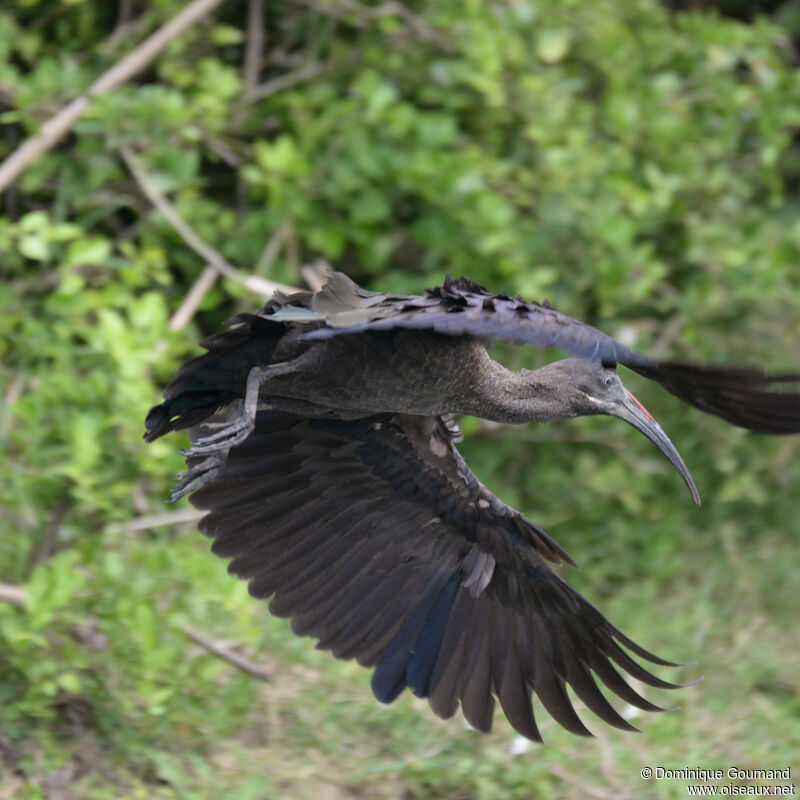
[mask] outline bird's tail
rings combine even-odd
[[[183,430],[201,422],[240,396],[238,392],[227,392],[207,389],[189,390],[181,392],[177,395],[150,409],[145,419],[145,441],[152,441],[174,430]]]
[[[252,314],[240,314],[229,321],[230,329],[212,336],[200,343],[210,351],[184,364],[164,390],[164,401],[150,410],[145,419],[145,441],[152,441],[171,431],[186,429],[201,422],[244,394],[246,380],[250,369],[261,363],[267,363],[286,326]]]
[[[682,400],[705,412],[719,417],[733,424],[756,432],[770,434],[789,434],[800,433],[800,393],[782,390],[787,384],[800,382],[800,374],[769,375],[759,368],[694,365],[685,363],[649,361],[645,363],[622,361],[625,365],[647,378],[654,380]]]

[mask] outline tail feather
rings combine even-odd
[[[228,321],[229,329],[209,337],[200,343],[210,351],[182,365],[164,391],[164,402],[152,408],[145,419],[145,441],[152,441],[174,430],[186,429],[203,421],[244,394],[245,383],[250,369],[259,364],[268,363],[274,349],[285,329],[284,325],[254,314],[240,314]]]
[[[204,392],[182,393],[150,409],[145,419],[145,441],[150,442],[174,430],[182,430],[200,423],[239,397],[239,393],[208,390]]]

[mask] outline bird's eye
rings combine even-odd
[[[615,383],[615,379],[613,375],[606,375],[603,379],[603,385],[607,387],[611,386]]]

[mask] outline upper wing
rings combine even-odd
[[[495,696],[515,730],[538,741],[531,700],[532,691],[559,724],[579,734],[589,734],[569,701],[566,685],[604,721],[626,730],[631,728],[599,690],[592,673],[624,700],[646,710],[659,710],[631,689],[611,662],[648,685],[673,688],[637,664],[619,645],[656,664],[669,664],[630,641],[545,563],[570,561],[568,556],[545,532],[490,493],[470,471],[454,446],[455,431],[447,419],[384,415],[353,421],[310,419],[277,412],[259,412],[254,433],[231,452],[217,479],[191,496],[193,505],[211,511],[199,525],[214,541],[212,551],[231,560],[229,571],[248,580],[252,596],[271,599],[271,612],[291,618],[295,633],[314,636],[338,658],[356,658],[363,666],[376,666],[372,683],[376,698],[389,703],[407,686],[443,717],[452,717],[460,703],[469,724],[482,731],[491,728]]]
[[[550,306],[492,293],[480,285],[463,278],[452,280],[448,276],[442,286],[427,291],[421,296],[400,296],[366,292],[341,273],[334,272],[321,290],[312,296],[303,297],[303,308],[288,298],[278,307],[266,308],[264,313],[278,320],[321,321],[325,325],[306,334],[308,338],[327,338],[338,334],[397,328],[428,329],[451,335],[465,335],[545,348],[555,347],[571,355],[600,360],[611,365],[623,360],[632,351],[598,329],[557,311]]]
[[[770,375],[758,368],[722,367],[659,361],[623,345],[598,329],[557,311],[548,305],[491,293],[483,287],[463,278],[450,280],[418,297],[397,296],[366,292],[340,273],[333,273],[322,291],[303,297],[305,321],[319,320],[324,326],[305,334],[308,338],[327,338],[335,335],[396,328],[427,329],[450,335],[464,335],[544,348],[555,347],[570,355],[599,360],[610,366],[619,363],[658,383],[685,402],[707,413],[720,417],[733,424],[762,433],[787,434],[800,432],[800,393],[783,390],[786,384],[800,382],[800,375]],[[279,319],[301,311],[289,297],[285,302],[264,310]]]

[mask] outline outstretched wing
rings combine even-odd
[[[265,309],[264,313],[281,320],[321,321],[324,326],[305,334],[310,339],[328,338],[335,335],[396,328],[425,329],[451,335],[466,335],[489,340],[500,340],[516,344],[527,344],[542,348],[556,347],[571,355],[600,360],[610,365],[620,362],[632,351],[598,329],[559,312],[548,305],[491,293],[485,288],[464,278],[453,280],[448,276],[442,286],[428,290],[421,296],[399,296],[366,292],[341,273],[334,272],[320,291],[305,299],[304,316],[296,305],[288,303],[279,308]]]
[[[293,631],[320,639],[317,646],[375,669],[372,684],[377,699],[391,703],[407,686],[419,697],[427,697],[434,712],[448,719],[460,705],[469,724],[482,731],[490,730],[496,696],[513,727],[526,737],[540,741],[532,706],[532,692],[559,723],[574,733],[590,735],[571,704],[566,685],[600,718],[621,729],[631,728],[599,690],[595,676],[624,700],[646,710],[660,710],[634,691],[613,666],[654,687],[675,688],[644,670],[620,645],[652,663],[670,665],[632,642],[545,563],[571,563],[566,553],[539,527],[500,501],[477,480],[456,450],[457,430],[447,418],[381,415],[355,421],[310,419],[282,413],[259,412],[254,433],[231,452],[218,478],[192,495],[193,505],[210,511],[199,526],[213,541],[214,553],[232,559],[228,571],[250,581],[249,592],[257,598],[271,598],[270,611],[291,618]]]
[[[685,402],[705,412],[722,418],[731,423],[760,433],[787,434],[800,433],[800,393],[785,390],[787,384],[800,382],[800,375],[769,375],[759,368],[739,367],[722,367],[659,361],[627,347],[596,328],[544,305],[517,297],[493,294],[483,287],[467,279],[445,280],[443,286],[427,291],[420,297],[393,296],[366,292],[340,273],[333,273],[322,291],[302,298],[306,306],[304,320],[323,322],[322,326],[306,334],[308,338],[326,338],[336,335],[397,328],[426,329],[455,336],[462,335],[546,348],[555,347],[570,355],[599,360],[610,367],[619,363],[658,383]],[[277,313],[289,315],[294,307],[290,301]]]

